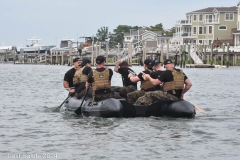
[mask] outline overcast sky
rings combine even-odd
[[[236,6],[239,0],[157,0],[0,0],[0,15],[1,19],[0,28],[0,46],[4,45],[7,46],[24,46],[30,43],[24,40],[33,37],[41,38],[40,44],[44,45],[57,44],[59,47],[60,40],[68,37],[76,40],[78,34],[78,37],[83,36],[91,36],[97,32],[98,28],[103,26],[107,26],[111,32],[119,25],[128,25],[132,26],[136,25],[141,26],[148,26],[162,23],[165,29],[171,29],[175,24],[176,20],[185,19],[185,13],[209,7],[223,7]],[[83,41],[83,39],[79,39],[78,41]]]

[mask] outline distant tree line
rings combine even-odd
[[[116,27],[118,28],[113,29],[113,33],[109,32],[109,31],[108,27],[104,26],[97,30],[96,37],[94,37],[94,41],[102,42],[106,42],[107,39],[108,41],[110,49],[111,48],[116,48],[119,42],[121,46],[123,45],[124,35],[124,33],[129,33],[131,29],[132,30],[136,30],[140,29],[152,31],[160,31],[165,35],[172,36],[175,32],[175,28],[173,27],[169,30],[164,30],[162,23],[160,23],[153,26],[148,26],[150,27],[142,26],[136,26],[120,25]],[[104,43],[103,44],[104,46]]]

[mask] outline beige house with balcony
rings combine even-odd
[[[240,46],[240,0],[237,5],[238,14],[237,25],[237,30],[234,34],[233,32],[234,36],[234,42],[235,46]]]
[[[176,28],[176,32],[173,36],[172,43],[174,42],[178,44],[189,44],[187,43],[196,44],[204,44],[209,45],[215,40],[223,40],[224,42],[228,42],[232,41],[233,43],[232,30],[237,27],[238,17],[237,7],[236,6],[232,7],[211,7],[187,13],[186,14],[186,20],[178,20],[175,26]]]

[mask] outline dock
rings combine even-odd
[[[186,64],[186,68],[215,68],[215,65],[207,64]]]

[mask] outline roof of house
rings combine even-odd
[[[220,12],[237,12],[237,7],[235,6],[231,6],[233,7],[210,7],[194,11],[190,12],[189,12],[186,14],[193,13],[209,13],[213,12],[214,8],[215,9]]]
[[[160,38],[172,38],[172,36],[166,35],[161,35],[156,37]]]
[[[146,30],[146,32],[144,29],[143,33],[150,32],[152,32],[158,35],[162,35],[162,32],[160,31],[150,31]],[[131,35],[133,36],[134,35],[139,35],[137,34],[141,35],[141,34],[137,32],[139,31],[131,31]],[[124,36],[130,36],[130,33],[124,33]]]

